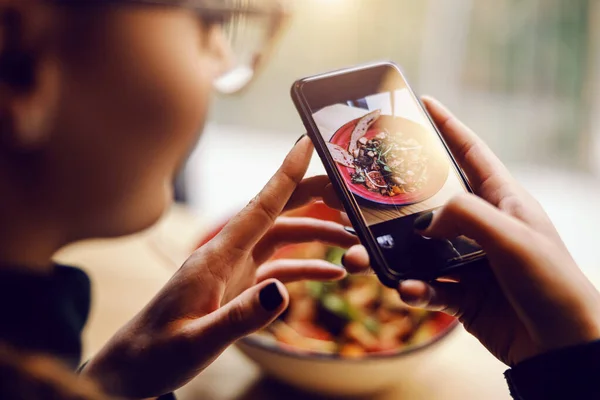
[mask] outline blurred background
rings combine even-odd
[[[374,60],[391,60],[401,65],[417,93],[433,95],[444,102],[485,140],[524,185],[536,195],[547,209],[580,263],[592,264],[595,259],[593,235],[600,223],[600,215],[595,206],[600,197],[596,176],[600,168],[600,2],[591,0],[303,0],[293,2],[295,12],[291,24],[266,69],[251,88],[239,96],[217,98],[211,113],[210,123],[181,180],[179,196],[210,221],[216,221],[241,207],[263,186],[303,130],[303,126],[290,99],[289,90],[293,81],[304,76]],[[322,172],[319,159],[315,157],[309,174]]]

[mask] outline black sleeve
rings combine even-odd
[[[562,399],[600,399],[600,340],[589,343],[558,350],[537,356],[522,362],[504,373],[512,396],[515,400]]]

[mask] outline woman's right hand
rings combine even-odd
[[[468,331],[479,339],[488,350],[503,362],[511,366],[531,357],[553,350],[600,339],[600,294],[577,266],[550,220],[537,201],[514,180],[501,162],[483,142],[439,103],[427,97],[423,102],[461,167],[465,172],[476,194],[456,197],[432,215],[427,214],[416,220],[415,225],[424,236],[449,239],[464,235],[477,241],[487,253],[489,266],[463,272],[454,282],[440,281],[427,283],[413,280],[401,282],[398,289],[402,299],[408,304],[432,310],[442,311],[458,317]],[[349,250],[344,261],[349,268],[365,268],[368,260],[363,248],[356,247]]]

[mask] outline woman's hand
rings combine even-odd
[[[476,135],[433,99],[425,98],[424,103],[461,167],[465,172],[477,196],[465,194],[455,198],[432,215],[426,214],[415,221],[415,225],[424,236],[448,239],[464,235],[477,241],[488,254],[489,266],[466,272],[456,278],[457,282],[439,281],[427,283],[419,281],[403,281],[398,289],[402,299],[409,304],[432,310],[442,311],[458,317],[468,331],[478,338],[492,354],[505,363],[512,366],[528,358],[551,350],[600,339],[600,296],[595,288],[578,268],[548,217],[536,200],[513,179],[503,164]],[[364,250],[358,246],[351,249],[345,258],[345,264],[354,269],[366,268],[368,258]]]
[[[175,390],[193,378],[235,341],[266,326],[286,309],[289,297],[283,283],[302,279],[321,280],[342,279],[345,275],[344,269],[322,260],[286,260],[268,261],[277,248],[288,244],[316,241],[347,247],[357,244],[357,239],[336,223],[307,218],[280,218],[282,211],[301,206],[330,191],[324,189],[330,184],[326,177],[316,177],[303,180],[313,149],[309,139],[303,137],[289,154],[281,167],[257,197],[225,226],[219,234],[193,254],[144,310],[128,323],[86,367],[83,373],[94,379],[110,394],[123,397],[142,398],[160,395]]]

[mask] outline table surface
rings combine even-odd
[[[59,261],[83,267],[92,277],[94,297],[90,321],[84,333],[85,357],[92,356],[114,332],[144,306],[169,278],[180,263],[186,249],[190,249],[202,234],[202,219],[190,213],[187,209],[176,205],[157,226],[141,234],[119,239],[90,241],[70,246],[56,256]],[[409,399],[479,399],[499,400],[510,398],[502,373],[506,367],[493,357],[472,337],[460,328],[437,347],[429,365],[406,381],[399,377],[398,386],[391,391],[380,396],[379,400],[404,398]],[[180,399],[238,400],[247,399],[321,399],[321,397],[307,395],[283,386],[262,377],[259,369],[232,347],[198,377],[177,393]]]

